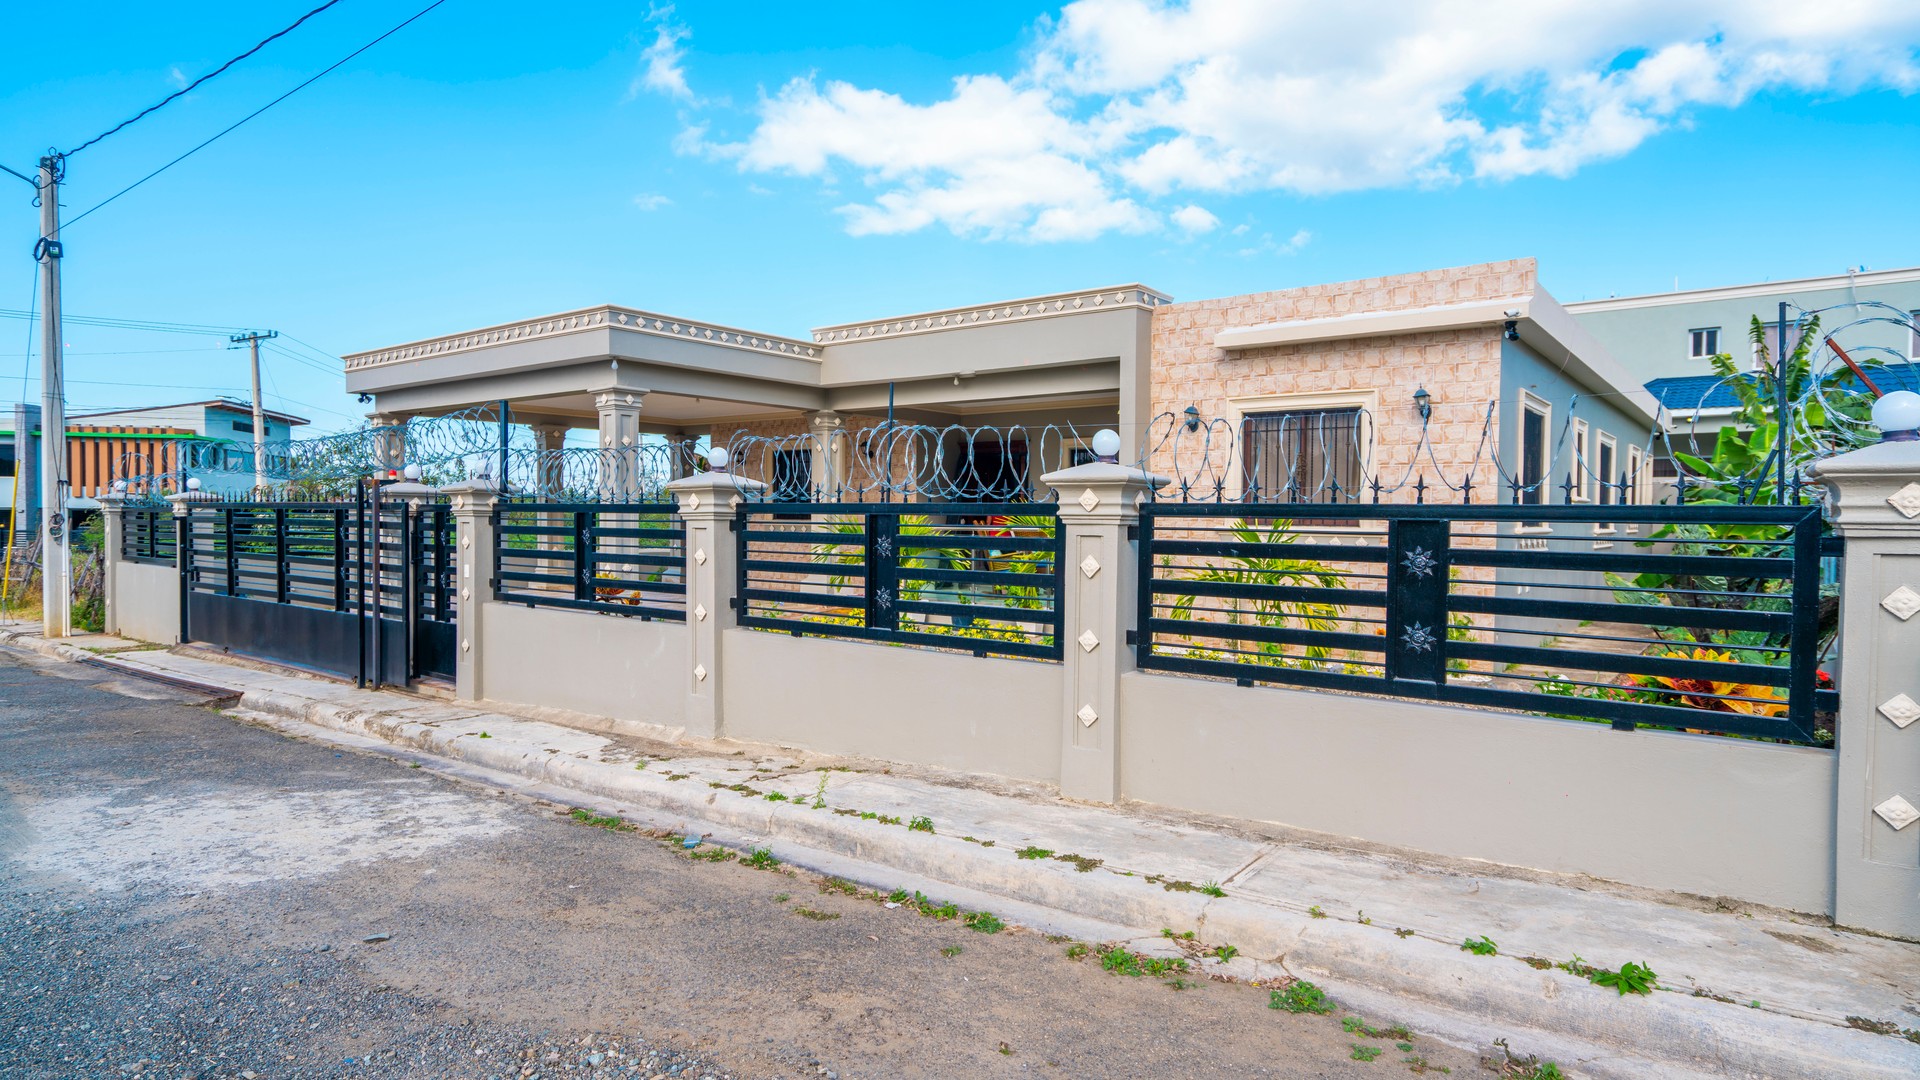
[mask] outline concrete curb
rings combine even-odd
[[[1219,898],[1156,888],[1140,877],[1079,872],[1060,861],[1020,860],[950,836],[919,833],[804,809],[799,802],[773,803],[610,763],[534,748],[507,733],[479,739],[490,722],[528,722],[476,712],[467,718],[445,716],[448,703],[395,700],[391,707],[357,709],[279,689],[240,690],[239,711],[335,732],[641,809],[667,822],[747,847],[769,845],[787,862],[885,889],[934,882],[982,907],[1000,901],[1036,914],[1055,911],[1079,932],[1093,926],[1132,928],[1149,937],[1160,927],[1193,928],[1206,941],[1235,944],[1245,959],[1265,961],[1323,986],[1344,1004],[1375,1017],[1389,1016],[1451,1040],[1484,1046],[1497,1036],[1588,1077],[1908,1078],[1920,1074],[1920,1047],[1815,1020],[1672,992],[1620,997],[1558,970],[1533,970],[1509,958],[1476,957],[1452,944],[1334,918],[1320,919],[1231,895]],[[137,674],[141,665],[100,658],[79,648],[0,630],[0,639],[59,659],[87,661]]]
[[[668,780],[655,770],[637,771],[563,755],[528,751],[509,739],[474,737],[485,724],[409,719],[404,710],[366,712],[280,693],[248,691],[240,707],[335,729],[653,810],[667,818],[721,829],[767,845],[791,845],[1102,923],[1135,928],[1193,927],[1208,941],[1236,943],[1245,955],[1273,962],[1378,1015],[1406,1014],[1406,1002],[1418,1003],[1422,1028],[1484,1045],[1497,1035],[1594,1077],[1913,1077],[1920,1068],[1920,1047],[1827,1024],[1670,992],[1621,998],[1568,973],[1472,955],[1449,943],[1393,936],[1390,929],[1308,916],[1236,898],[1172,892],[1114,874],[1084,874],[1058,862],[1013,860],[956,838],[863,823]],[[807,867],[805,854],[780,850],[781,857]]]

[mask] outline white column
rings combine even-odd
[[[1885,442],[1815,464],[1810,473],[1830,491],[1829,519],[1845,540],[1841,608],[1834,914],[1836,924],[1892,936],[1920,939],[1920,653],[1920,442]]]
[[[731,602],[737,591],[737,551],[731,526],[740,494],[765,488],[760,482],[721,472],[708,472],[669,483],[668,490],[676,497],[685,527],[685,575],[689,647],[684,676],[687,693],[686,730],[701,737],[718,738],[725,734],[723,698],[724,633],[738,622]]]
[[[816,445],[812,458],[810,482],[816,491],[824,493],[823,497],[829,499],[847,479],[847,448],[844,436],[845,420],[841,414],[831,411],[819,411],[808,414],[809,430]]]
[[[96,498],[104,520],[102,563],[103,577],[104,633],[115,636],[119,631],[117,600],[117,572],[122,559],[124,531],[125,495],[110,491]]]
[[[638,448],[640,438],[639,421],[644,395],[642,391],[619,390],[597,393],[595,399],[599,420],[599,443],[602,453],[601,497],[613,501],[631,500],[636,497],[639,477]]]
[[[407,414],[392,414],[376,413],[366,415],[367,423],[375,429],[374,448],[375,463],[379,468],[397,470],[404,468],[407,451],[405,426],[409,418]]]
[[[1168,480],[1130,467],[1100,462],[1046,474],[1041,483],[1058,491],[1064,584],[1061,597],[1065,697],[1061,709],[1062,752],[1060,790],[1065,797],[1110,803],[1120,797],[1120,677],[1136,668],[1125,634],[1133,621],[1138,576],[1136,543],[1128,537],[1129,527],[1138,523],[1138,503]]]
[[[456,697],[461,700],[480,700],[484,695],[482,672],[484,641],[481,631],[484,605],[493,599],[494,547],[496,539],[491,516],[498,497],[491,483],[484,480],[469,480],[439,488],[448,498],[455,524],[457,601],[456,606]]]
[[[529,426],[535,441],[537,467],[535,471],[535,493],[540,499],[551,500],[558,498],[565,485],[564,457],[562,453],[569,426],[562,424],[539,423]]]

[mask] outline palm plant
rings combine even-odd
[[[1272,555],[1228,555],[1225,565],[1214,564],[1191,569],[1188,580],[1213,584],[1334,589],[1344,587],[1344,574],[1322,562]],[[1324,632],[1336,630],[1345,610],[1338,604],[1297,600],[1258,594],[1238,601],[1239,609],[1227,614],[1226,621],[1238,623],[1249,617],[1255,625],[1272,628],[1294,628]],[[1225,531],[1239,543],[1269,547],[1294,543],[1298,537],[1290,520],[1274,519],[1264,526],[1237,519]],[[1290,654],[1282,644],[1258,641],[1242,643],[1256,651],[1259,661],[1282,667],[1314,666],[1331,658],[1332,648],[1320,645],[1302,646],[1298,654]],[[1194,609],[1197,597],[1187,593],[1174,600],[1170,614],[1175,619],[1194,620],[1202,615]]]

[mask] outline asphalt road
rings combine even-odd
[[[1069,959],[1066,943],[1016,929],[993,934],[827,890],[806,874],[697,860],[646,834],[581,825],[560,809],[437,776],[382,756],[344,753],[241,723],[170,690],[102,680],[100,671],[0,651],[0,1077],[673,1077],[1382,1077],[1439,1068],[1484,1076],[1473,1054],[1414,1035],[1411,1049],[1343,1029],[1341,1015],[1296,1015],[1268,1009],[1268,991],[1237,984],[1107,974],[1093,957]]]

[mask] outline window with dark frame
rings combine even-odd
[[[1616,501],[1616,490],[1614,486],[1618,481],[1614,474],[1615,444],[1604,439],[1599,444],[1597,459],[1598,487],[1598,502],[1602,505],[1613,505]]]
[[[1360,442],[1361,408],[1347,407],[1248,414],[1244,419],[1242,447],[1243,481],[1247,491],[1262,501],[1335,502],[1356,497],[1364,490]]]
[[[16,475],[16,453],[14,445],[10,442],[4,445],[0,445],[0,477],[12,477]]]
[[[772,500],[780,502],[802,502],[810,500],[812,479],[812,452],[805,449],[775,451],[772,462],[771,490]]]
[[[1545,478],[1547,466],[1547,413],[1533,406],[1523,403],[1521,421],[1521,480],[1523,487],[1519,500],[1522,504],[1539,505],[1545,502]],[[1528,523],[1529,527],[1538,523]]]
[[[1720,353],[1719,342],[1720,327],[1694,329],[1690,331],[1690,357],[1698,359],[1711,357]]]

